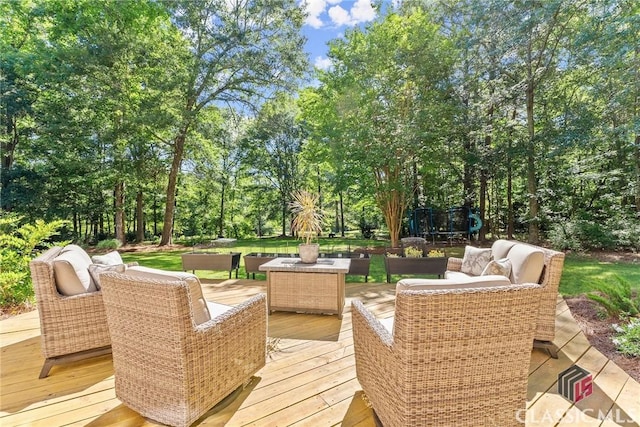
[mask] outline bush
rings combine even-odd
[[[36,220],[35,224],[20,224],[22,217],[11,214],[0,215],[0,305],[4,306],[21,304],[33,298],[33,290],[30,273],[29,262],[38,255],[41,249],[49,248],[48,239],[58,233],[58,229],[66,225],[67,221],[59,220],[47,223],[41,220]],[[65,245],[68,242],[60,242]]]
[[[374,233],[375,225],[371,223],[366,222],[364,219],[361,219],[359,226],[362,237],[362,238],[367,239],[371,239],[374,237]]]
[[[622,325],[612,325],[617,334],[613,341],[618,351],[626,356],[633,357],[640,357],[640,318],[633,318],[629,323]]]
[[[599,282],[594,287],[599,293],[588,293],[587,297],[601,305],[610,316],[618,318],[625,318],[633,316],[637,316],[640,312],[640,293],[634,296],[632,292],[630,283],[616,275],[616,283],[611,283]]]
[[[114,238],[115,239],[108,239],[102,240],[96,245],[96,249],[103,250],[107,249],[114,250],[119,248],[123,245],[122,244],[119,240]]]
[[[622,214],[605,220],[595,219],[583,214],[583,218],[566,220],[556,222],[551,229],[548,236],[553,247],[559,250],[568,250],[577,251],[626,249],[640,251],[640,223],[635,216]]]
[[[413,246],[409,246],[405,248],[404,247],[404,251],[405,257],[412,258],[419,258],[423,256],[423,252],[422,249],[417,248]]]

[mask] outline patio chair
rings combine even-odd
[[[41,330],[41,348],[45,361],[40,373],[39,378],[47,377],[51,368],[56,365],[98,356],[110,353],[110,339],[102,297],[102,292],[97,291],[68,296],[61,294],[56,283],[54,272],[54,261],[63,251],[63,247],[53,247],[30,262],[31,276],[35,294]]]
[[[357,377],[376,415],[385,427],[402,426],[440,426],[445,425],[468,426],[509,426],[522,425],[525,412],[528,372],[536,323],[538,301],[541,289],[538,284],[480,287],[442,289],[396,290],[395,318],[378,320],[358,301],[353,301],[353,329]]]
[[[514,248],[518,249],[520,261],[524,251],[542,251],[544,262],[539,280],[533,280],[541,285],[543,289],[541,295],[536,330],[534,338],[534,348],[539,348],[548,351],[551,357],[557,358],[559,349],[553,342],[555,338],[556,311],[559,285],[563,270],[565,254],[554,250],[513,240],[498,240],[493,243],[491,250],[493,259],[512,258],[510,251]],[[463,259],[449,256],[446,277],[451,277],[451,271],[455,274],[461,271]],[[513,259],[512,273],[518,266]]]
[[[208,302],[204,306],[198,278],[179,277],[165,280],[117,273],[104,273],[101,278],[108,325],[111,333],[116,395],[123,403],[143,416],[173,426],[189,426],[236,389],[247,384],[253,375],[265,364],[266,350],[266,297],[263,293],[232,307]]]

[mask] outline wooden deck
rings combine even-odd
[[[202,419],[201,425],[214,426],[333,426],[375,426],[372,411],[367,407],[355,374],[350,307],[350,299],[361,299],[380,317],[387,317],[393,314],[393,284],[348,284],[344,319],[340,320],[335,316],[288,313],[274,313],[269,318],[270,350],[266,365],[246,388],[225,406],[215,408]],[[111,356],[104,356],[91,360],[53,368],[48,378],[39,381],[38,376],[43,360],[40,351],[38,315],[35,311],[1,321],[0,425],[60,426],[64,425],[101,426],[113,425],[128,426],[157,425],[124,406],[115,396]],[[561,348],[559,360],[550,359],[542,350],[533,350],[531,358],[526,426],[640,426],[640,385],[590,345],[579,329],[563,301],[559,297],[556,342]],[[594,375],[594,394],[574,405],[556,393],[556,374],[576,363]],[[265,282],[248,280],[226,280],[203,283],[206,298],[231,305],[265,290]]]

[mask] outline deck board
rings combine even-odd
[[[269,350],[266,366],[257,373],[249,385],[226,402],[205,414],[200,424],[204,426],[350,426],[375,427],[373,412],[368,406],[356,377],[350,304],[353,299],[361,300],[379,317],[392,317],[394,308],[394,284],[348,283],[344,317],[276,312],[269,316]],[[141,417],[121,403],[115,396],[111,355],[62,366],[54,366],[48,378],[39,381],[38,376],[43,360],[40,351],[39,321],[36,310],[0,321],[0,426],[153,426],[158,424]],[[597,426],[640,426],[640,385],[590,345],[573,319],[564,300],[558,298],[555,342],[561,349],[558,359],[551,359],[543,350],[533,349],[530,365],[526,417],[528,426],[592,425]],[[203,281],[203,293],[207,299],[228,304],[236,304],[251,296],[265,291],[265,282],[243,279],[209,280]],[[594,375],[594,395],[574,405],[557,394],[557,374],[576,362]]]

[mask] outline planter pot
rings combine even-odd
[[[421,257],[417,258],[397,257],[391,257],[385,256],[385,266],[388,284],[390,281],[390,276],[393,274],[401,275],[406,274],[415,274],[438,275],[439,278],[443,276],[445,272],[448,260],[447,257]]]
[[[299,244],[299,251],[301,262],[307,264],[311,264],[316,263],[319,256],[319,244]]]

